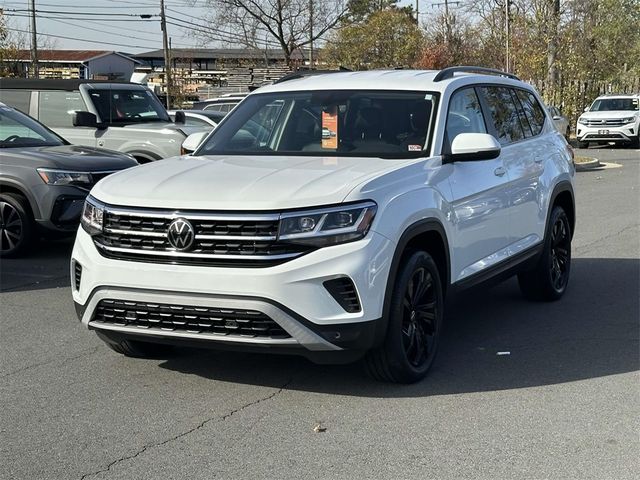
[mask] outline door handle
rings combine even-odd
[[[499,167],[494,170],[494,174],[497,176],[501,177],[505,175],[506,171],[504,167]]]
[[[534,158],[534,162],[540,164],[538,163],[542,163],[544,159],[542,156],[537,156]]]
[[[98,146],[104,146],[104,142],[105,143],[103,140],[99,140],[101,141],[98,141]]]

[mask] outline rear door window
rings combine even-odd
[[[87,111],[86,106],[79,91],[41,91],[39,95],[39,102],[38,109],[39,121],[50,127],[73,127],[73,114],[78,111]]]
[[[482,87],[480,89],[489,109],[496,133],[499,142],[504,145],[524,139],[525,137],[524,131],[519,119],[518,109],[511,95],[510,89],[505,87]]]
[[[31,90],[0,90],[0,102],[4,103],[16,109],[21,111],[26,114],[29,114],[30,100],[31,94]]]
[[[521,103],[527,118],[531,126],[531,129],[534,136],[540,134],[543,128],[546,117],[542,107],[533,94],[524,90],[519,89],[515,89],[516,94]]]

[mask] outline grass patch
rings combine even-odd
[[[574,161],[577,164],[583,163],[587,163],[595,160],[596,159],[592,157],[580,156],[575,156]]]

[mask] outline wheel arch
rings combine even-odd
[[[408,253],[416,249],[422,249],[428,252],[434,259],[441,277],[444,295],[446,295],[451,277],[451,269],[449,245],[445,229],[439,220],[431,218],[418,221],[407,227],[400,237],[395,249],[392,259],[384,295],[382,318],[379,323],[380,327],[376,333],[376,344],[380,344],[384,339],[386,333],[393,289],[400,265]]]
[[[561,206],[565,211],[569,219],[571,230],[571,236],[573,237],[575,231],[576,219],[575,200],[573,187],[569,181],[561,181],[553,189],[550,199],[545,230],[545,237],[547,233],[546,230],[549,226],[549,219],[554,206]]]
[[[131,155],[140,163],[145,163],[154,161],[159,160],[163,157],[155,153],[149,151],[135,150],[128,150],[123,153]]]
[[[28,189],[18,182],[8,179],[4,178],[0,180],[0,192],[5,193],[12,193],[20,195],[27,199],[28,206],[32,215],[35,220],[40,219],[41,213],[37,203],[34,197],[29,193]]]

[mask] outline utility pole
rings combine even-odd
[[[416,16],[416,24],[419,24],[419,14],[420,16],[419,9],[419,0],[416,0],[415,4]]]
[[[505,29],[506,39],[505,44],[506,48],[505,69],[506,73],[511,71],[510,58],[510,0],[505,0]]]
[[[313,14],[314,16],[313,0],[309,0],[309,12],[310,18],[309,16],[310,26],[310,38],[309,61],[309,68],[313,71],[314,65],[314,60],[313,37]]]
[[[449,12],[449,4],[458,6],[461,3],[458,1],[443,0],[445,1],[441,3],[436,3],[432,4],[432,7],[444,6],[445,12],[445,40],[447,44],[450,42],[452,32],[451,29],[451,24]]]
[[[170,96],[172,89],[171,67],[170,50],[169,46],[165,13],[165,5],[164,0],[160,0],[160,4],[161,10],[160,14],[161,20],[161,26],[163,41],[163,48],[165,68],[165,78],[166,100],[167,109],[171,109],[171,101]]]
[[[33,74],[34,78],[39,78],[39,67],[38,62],[37,41],[36,18],[35,0],[30,0],[31,28],[31,62],[33,70]]]

